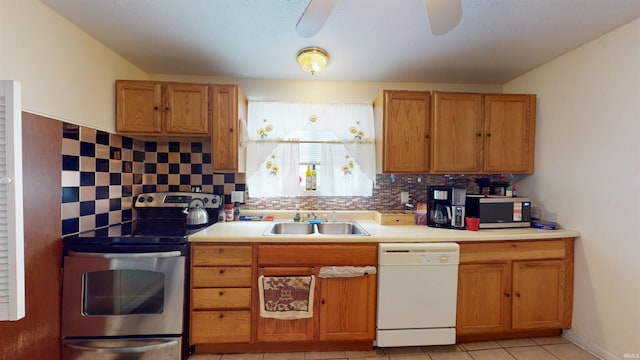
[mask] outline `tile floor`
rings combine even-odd
[[[598,358],[584,350],[562,337],[542,337],[507,340],[474,342],[445,346],[375,348],[370,351],[301,352],[281,353],[261,353],[251,354],[191,355],[188,360],[342,360],[346,359],[367,360],[590,360]]]

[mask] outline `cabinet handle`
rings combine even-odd
[[[224,296],[225,292],[224,294],[224,291],[220,291],[219,294],[219,296]]]
[[[522,295],[518,292],[516,292],[515,296],[516,294],[516,297],[520,298],[521,296]]]
[[[218,254],[222,254],[224,251],[224,249],[222,248],[218,248]]]
[[[324,298],[323,300],[322,298],[321,303],[323,305],[326,303]]]
[[[428,134],[426,134],[425,137],[425,139],[429,139],[430,135]]]
[[[510,298],[511,294],[510,296],[510,293],[505,293],[507,292],[504,293],[505,297]]]
[[[219,319],[223,319],[224,318],[224,314],[219,314]]]
[[[165,107],[165,110],[168,111],[170,110],[170,107],[166,106],[168,107]]]
[[[224,274],[225,273],[225,269],[220,269],[219,272],[219,274]]]
[[[481,137],[482,135],[482,133],[477,133],[477,135],[476,133],[477,137]]]
[[[158,106],[154,106],[154,110],[157,110],[155,111],[159,110],[159,107]]]
[[[232,132],[235,130],[232,128],[230,128],[229,131]]]
[[[486,134],[487,137],[491,137],[491,134],[489,133]]]

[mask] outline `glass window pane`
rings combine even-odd
[[[164,287],[165,281],[163,273],[151,271],[130,270],[112,270],[92,272],[84,275],[83,315],[117,315],[140,314],[162,314],[164,305]]]

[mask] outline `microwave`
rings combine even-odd
[[[479,228],[508,228],[531,227],[531,202],[530,198],[520,197],[490,196],[482,195],[466,195],[466,217],[479,217]]]

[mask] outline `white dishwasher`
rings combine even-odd
[[[377,326],[376,347],[444,345],[455,343],[456,306],[459,257],[459,245],[455,243],[380,243],[379,248]]]

